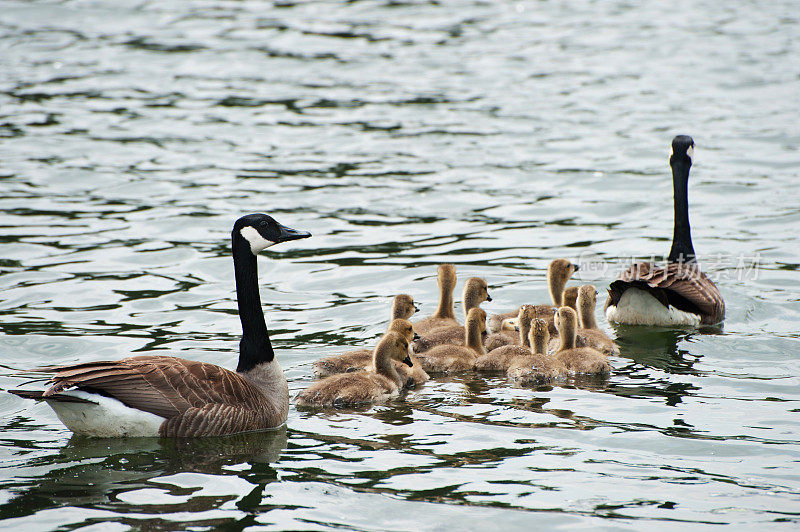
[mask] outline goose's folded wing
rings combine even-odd
[[[681,310],[698,314],[719,321],[724,315],[724,303],[721,295],[715,284],[694,264],[669,263],[666,268],[658,267],[650,263],[636,263],[623,272],[609,287],[609,298],[606,305],[617,304],[624,290],[631,286],[647,290],[665,306],[671,305]]]
[[[105,361],[49,368],[55,372],[51,379],[52,385],[44,394],[44,398],[69,388],[76,387],[110,396],[131,407],[168,418],[183,414],[192,409],[202,409],[217,405],[243,405],[255,403],[260,393],[258,389],[240,375],[215,365],[172,357],[150,356],[139,356],[111,362]]]

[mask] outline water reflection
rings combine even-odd
[[[194,439],[122,438],[103,439],[74,436],[56,453],[30,460],[22,471],[46,468],[45,474],[26,477],[20,476],[16,484],[15,496],[0,506],[0,518],[21,517],[57,505],[78,505],[122,509],[127,505],[118,496],[129,492],[162,486],[170,480],[153,481],[161,478],[188,472],[211,476],[237,476],[251,484],[260,485],[278,480],[278,472],[269,465],[277,461],[288,444],[287,430],[285,426],[273,431]],[[169,505],[164,507],[152,503],[141,509],[149,514],[176,509]],[[232,494],[219,500],[204,502],[214,507],[227,500],[238,498],[240,494]],[[200,489],[198,485],[184,494]]]

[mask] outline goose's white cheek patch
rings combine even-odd
[[[694,150],[693,146],[689,146],[687,150],[687,155],[692,162],[693,162]]]
[[[254,255],[258,255],[260,252],[269,247],[276,244],[276,243],[261,236],[259,232],[254,228],[249,226],[241,229],[240,233],[249,243],[251,251]]]

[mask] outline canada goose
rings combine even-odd
[[[585,346],[594,348],[599,350],[606,354],[615,354],[619,353],[619,346],[608,337],[597,325],[595,317],[595,311],[597,296],[597,291],[594,285],[582,285],[578,291],[577,302],[579,323],[580,327],[577,332],[579,346]]]
[[[579,271],[579,266],[566,259],[561,258],[551,261],[548,267],[547,276],[548,288],[553,305],[535,305],[537,318],[545,319],[548,323],[551,336],[557,335],[557,331],[553,322],[553,309],[563,305],[564,287],[574,272]],[[491,316],[489,320],[489,327],[491,331],[496,332],[504,328],[513,329],[516,325],[517,310]]]
[[[664,268],[649,262],[634,263],[609,286],[605,311],[607,320],[623,324],[668,326],[673,325],[709,325],[719,323],[724,319],[725,307],[721,294],[713,281],[700,271],[692,244],[688,212],[688,181],[694,150],[693,138],[681,134],[673,139],[669,162],[672,170],[674,197],[674,226],[672,246]]]
[[[74,433],[98,437],[139,436],[185,437],[221,435],[275,428],[285,423],[288,413],[288,385],[282,369],[274,357],[259,297],[256,256],[265,249],[277,243],[310,237],[310,233],[284,227],[267,214],[249,214],[235,221],[232,233],[232,248],[239,315],[243,330],[236,373],[212,364],[166,356],[135,356],[116,361],[102,361],[43,368],[42,372],[52,373],[48,381],[53,384],[46,391],[10,390],[18,396],[46,401],[66,426]]]
[[[502,345],[488,351],[488,342],[484,342],[484,346],[488,353],[479,357],[475,362],[475,369],[479,371],[503,371],[507,370],[513,358],[526,355],[530,355],[529,333],[532,321],[535,317],[535,311],[532,305],[524,305],[520,307],[518,316],[519,330],[519,345]],[[491,337],[500,333],[494,333],[488,337]]]
[[[345,406],[381,402],[397,395],[404,382],[396,370],[394,362],[399,361],[411,367],[412,362],[408,354],[409,345],[406,338],[395,332],[387,332],[375,348],[371,365],[364,370],[333,375],[312,384],[298,395],[295,400],[298,406]]]
[[[545,383],[566,378],[569,373],[566,366],[559,359],[546,355],[546,348],[549,338],[549,327],[544,319],[538,318],[533,321],[529,334],[531,351],[528,355],[515,357],[510,361],[506,374],[509,379],[519,385],[531,385]]]
[[[418,334],[423,335],[438,327],[447,326],[458,326],[458,321],[456,320],[453,305],[453,294],[456,284],[456,276],[455,267],[451,264],[441,264],[438,268],[438,273],[437,280],[439,291],[439,301],[437,310],[433,315],[418,321],[414,323],[414,329]]]
[[[485,353],[482,340],[482,335],[485,331],[486,314],[484,310],[477,307],[470,310],[466,322],[466,331],[463,345],[446,344],[436,346],[425,352],[417,355],[424,369],[429,372],[446,372],[465,371],[473,368],[476,359]]]
[[[422,353],[437,345],[449,344],[458,345],[463,345],[465,334],[465,328],[459,325],[439,327],[429,330],[428,334],[423,334],[420,339],[414,341],[412,345],[412,349],[414,353]],[[464,312],[466,317],[471,309],[476,308],[484,301],[492,301],[488,293],[488,286],[484,279],[476,277],[471,277],[466,282],[462,293]]]
[[[373,361],[374,350],[360,349],[324,358],[315,362],[312,369],[316,378],[324,378],[334,374],[344,373],[366,369]],[[401,363],[396,363],[396,369],[401,376],[405,387],[413,387],[428,381],[429,377],[415,357],[410,355],[412,363],[411,367]],[[414,332],[411,322],[406,319],[393,319],[386,332],[396,332],[405,338],[408,343],[419,336]]]
[[[575,311],[568,307],[561,307],[556,314],[556,321],[559,332],[560,346],[554,357],[565,365],[570,372],[578,374],[604,375],[610,373],[611,366],[605,354],[591,347],[576,347],[577,318]]]

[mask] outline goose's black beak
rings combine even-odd
[[[290,228],[279,224],[279,228],[280,232],[278,236],[277,243],[300,239],[311,237],[311,233],[307,231],[302,231]]]
[[[407,366],[412,367],[413,367],[413,363],[410,357],[411,356],[406,356],[404,360],[403,361]]]
[[[419,340],[421,339],[420,335],[414,331],[413,338],[414,341]]]

